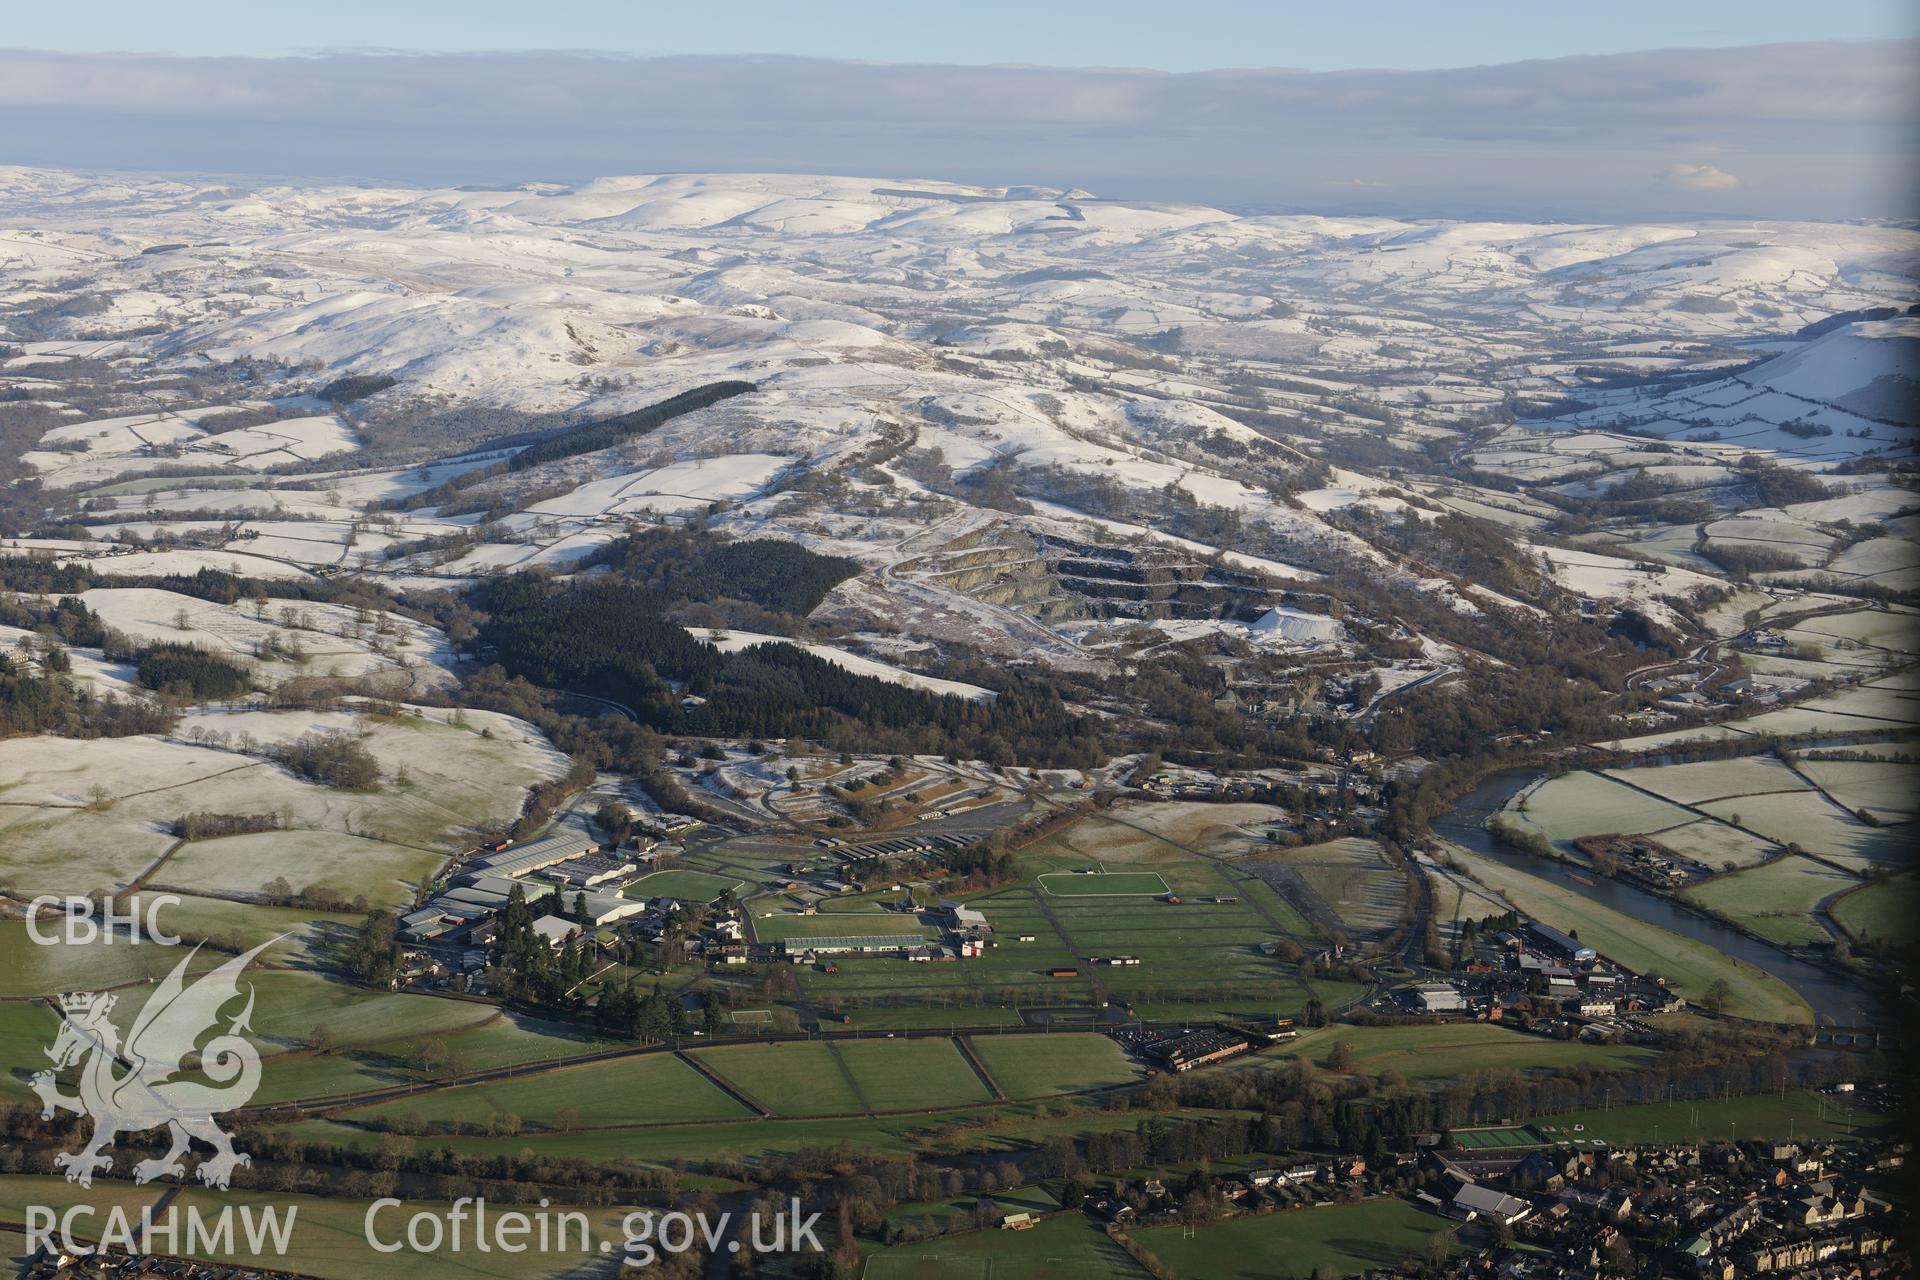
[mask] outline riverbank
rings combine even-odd
[[[1486,828],[1487,820],[1504,809],[1514,796],[1541,778],[1539,769],[1510,769],[1490,775],[1431,825],[1436,839],[1475,864],[1491,864],[1482,881],[1492,890],[1501,877],[1541,910],[1541,918],[1560,927],[1607,929],[1615,945],[1630,953],[1613,956],[1630,967],[1666,975],[1682,993],[1698,1000],[1717,976],[1745,995],[1727,1005],[1727,1013],[1766,1021],[1819,1022],[1856,1027],[1878,1021],[1876,1003],[1868,991],[1844,973],[1789,954],[1673,899],[1630,882],[1583,875],[1568,863],[1521,854],[1499,846]],[[1683,982],[1678,964],[1695,973],[1696,987]],[[1600,950],[1613,954],[1598,940],[1588,939]],[[1591,916],[1592,923],[1582,926],[1581,916]]]

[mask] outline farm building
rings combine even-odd
[[[925,937],[918,933],[879,935],[833,935],[810,938],[795,938],[786,940],[782,945],[787,955],[798,956],[809,952],[821,955],[858,953],[865,954],[904,954],[923,950],[927,944]]]
[[[580,931],[581,926],[573,920],[555,916],[546,916],[533,921],[532,928],[535,935],[547,942],[549,946],[557,950],[563,946],[569,937]]]
[[[1177,1038],[1148,1046],[1147,1053],[1157,1059],[1172,1071],[1183,1072],[1245,1052],[1252,1047],[1244,1038],[1216,1030],[1194,1031]]]
[[[984,931],[989,930],[991,926],[985,914],[977,909],[958,902],[942,902],[941,909],[951,921],[951,927],[958,931],[977,930]]]
[[[638,870],[637,862],[601,855],[585,855],[565,860],[540,871],[537,876],[542,880],[579,888],[592,888],[599,885],[628,878]]]
[[[563,900],[570,913],[578,909],[584,910],[590,924],[597,927],[631,916],[644,913],[648,908],[645,902],[616,894],[586,892],[563,894]]]
[[[576,833],[562,833],[476,859],[468,865],[476,872],[505,877],[518,877],[528,875],[574,858],[598,853],[601,845],[589,837]]]
[[[426,941],[448,932],[459,923],[458,917],[450,916],[447,911],[434,907],[425,907],[401,917],[399,924],[399,932],[405,939],[413,941]]]
[[[1597,959],[1597,951],[1581,943],[1578,939],[1553,927],[1532,921],[1527,927],[1527,933],[1533,944],[1571,959],[1576,963],[1586,963]]]

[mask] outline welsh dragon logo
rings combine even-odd
[[[117,997],[110,993],[77,992],[60,997],[63,1022],[51,1048],[45,1051],[56,1066],[33,1076],[30,1084],[43,1103],[42,1119],[62,1109],[93,1118],[92,1137],[81,1151],[57,1153],[53,1162],[71,1181],[88,1188],[94,1172],[111,1170],[114,1157],[102,1153],[120,1135],[167,1127],[172,1145],[164,1155],[136,1163],[131,1170],[136,1183],[186,1175],[182,1160],[195,1138],[215,1148],[197,1167],[198,1178],[209,1187],[227,1188],[235,1167],[251,1162],[212,1117],[245,1105],[260,1085],[260,1053],[245,1035],[253,1007],[253,989],[247,988],[245,1005],[223,1031],[199,1045],[202,1034],[216,1028],[223,1008],[240,997],[239,975],[272,940],[225,962],[189,985],[184,978],[197,947],[177,964],[139,1011],[123,1046],[111,1016]],[[54,1073],[81,1063],[77,1097],[59,1093]]]

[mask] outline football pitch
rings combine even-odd
[[[1037,878],[1040,885],[1050,896],[1061,897],[1153,896],[1170,893],[1168,884],[1158,873],[1138,871],[1103,873],[1063,872],[1043,874]]]

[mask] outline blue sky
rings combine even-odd
[[[1719,47],[1788,42],[1895,38],[1920,34],[1920,8],[1910,0],[1394,0],[1288,2],[1284,0],[1100,0],[977,0],[955,5],[866,0],[726,0],[706,4],[586,0],[550,5],[511,0],[337,0],[319,5],[233,0],[93,0],[85,5],[10,4],[0,45],[26,49],[268,57],[354,47],[433,52],[592,50],[640,55],[776,53],[807,57],[938,63],[1134,67],[1187,71],[1240,67],[1431,69],[1673,47]]]
[[[336,1],[324,4],[96,0],[89,4],[10,6],[0,27],[0,163],[81,169],[494,186],[634,173],[766,171],[1081,187],[1103,196],[1216,204],[1240,210],[1602,220],[1684,217],[1843,218],[1920,216],[1920,7],[1911,0],[1599,0],[1365,0],[1358,2],[983,0],[960,5],[742,0],[671,4]]]

